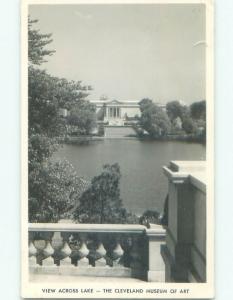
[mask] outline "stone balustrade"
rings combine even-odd
[[[164,282],[165,278],[165,267],[160,252],[161,245],[165,243],[165,231],[160,225],[154,225],[149,229],[141,225],[95,224],[54,223],[53,223],[31,223],[28,228],[29,234],[29,270],[31,274],[54,274],[82,276],[131,277],[149,281],[159,281]]]

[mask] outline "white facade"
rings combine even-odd
[[[127,118],[133,118],[136,116],[140,116],[141,114],[139,107],[139,101],[133,101],[125,100],[127,101],[109,100],[111,101],[105,100],[100,100],[98,101],[89,101],[92,103],[96,105],[97,110],[97,114],[101,112],[101,110],[104,114],[104,122],[108,122],[109,125],[118,126],[123,126],[124,124],[127,120]],[[162,107],[164,106],[160,104],[159,104],[158,105]]]
[[[99,100],[101,101],[91,101],[91,103],[95,104],[97,109],[97,114],[101,112],[101,110],[104,115],[104,122],[108,122],[109,125],[115,125],[122,126],[128,117],[131,118],[135,117],[136,115],[140,116],[140,111],[138,101],[119,101],[115,100],[109,101]]]

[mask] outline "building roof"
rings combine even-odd
[[[90,100],[90,102],[98,106],[109,105],[113,105],[130,106],[134,106],[138,107],[140,101],[134,100],[120,100],[113,99],[115,100]],[[165,104],[158,103],[154,103],[160,107],[165,107]]]
[[[91,100],[90,102],[94,104],[139,104],[139,101],[131,100],[117,100],[113,99],[115,100]]]

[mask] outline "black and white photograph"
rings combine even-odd
[[[213,159],[213,75],[212,56],[213,49],[212,6],[211,1],[138,1],[88,2],[24,1],[22,7],[22,169],[22,296],[26,298],[184,298],[209,298],[214,296],[213,233],[214,182]]]

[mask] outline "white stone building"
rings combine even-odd
[[[128,119],[134,118],[136,116],[140,116],[141,113],[139,107],[139,101],[125,100],[117,101],[119,100],[100,100],[98,101],[89,101],[92,103],[96,105],[97,110],[97,114],[99,113],[103,113],[104,115],[104,122],[108,122],[109,125],[116,126],[123,126],[127,120]],[[156,104],[162,108],[166,107],[165,106],[161,104]]]

